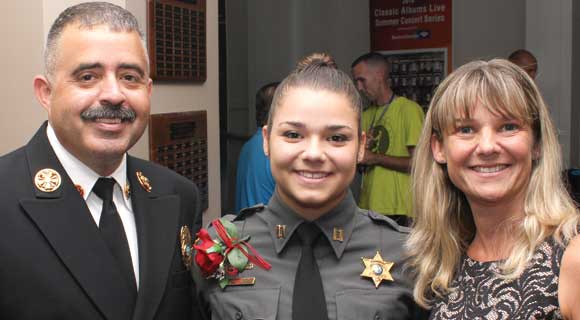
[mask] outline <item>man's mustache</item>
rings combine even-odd
[[[120,105],[101,105],[92,107],[84,111],[80,114],[81,118],[86,121],[93,121],[99,119],[119,119],[123,121],[133,122],[136,117],[136,113],[131,109],[124,107]]]

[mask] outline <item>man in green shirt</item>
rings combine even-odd
[[[367,147],[364,156],[360,162],[364,167],[363,179],[359,202],[361,208],[369,209],[389,216],[402,225],[410,225],[411,203],[411,197],[409,185],[409,174],[413,150],[418,140],[423,125],[424,113],[418,104],[406,98],[395,95],[390,86],[389,80],[388,61],[381,53],[371,52],[357,58],[351,65],[351,71],[358,90],[371,102],[371,106],[364,111],[362,119],[362,127],[367,134]]]

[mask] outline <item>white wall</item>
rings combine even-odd
[[[563,152],[563,157],[567,167],[570,163],[570,149],[571,111],[572,94],[571,90],[572,72],[572,0],[545,1],[539,0],[526,0],[526,48],[532,52],[537,58],[539,67],[536,81],[546,101],[550,107],[551,114],[559,133],[559,139]]]
[[[341,69],[348,71],[351,63],[356,57],[369,49],[370,38],[368,16],[368,1],[352,0],[324,1],[301,0],[291,1],[249,0],[245,1],[226,1],[227,46],[228,56],[228,89],[229,127],[233,132],[244,135],[252,134],[255,129],[255,113],[253,109],[255,93],[259,87],[269,82],[282,80],[294,67],[297,61],[304,56],[316,51],[328,52],[334,56]]]
[[[320,0],[273,1],[269,0],[248,0],[248,72],[247,79],[248,83],[247,104],[253,106],[255,93],[258,88],[265,83],[283,79],[295,66],[297,61],[308,54],[318,51],[327,52],[333,55],[342,70],[349,71],[351,61],[370,49],[369,19],[369,12],[368,1],[352,0],[338,0],[334,1]],[[252,109],[250,123],[254,123],[254,114]],[[251,133],[255,126],[250,125]]]
[[[570,165],[580,169],[580,98],[580,59],[573,57],[578,57],[580,54],[580,6],[577,1],[572,10],[573,13],[572,40],[573,45],[572,50],[572,75],[571,84],[572,92],[571,111],[572,115],[570,119],[571,121],[571,160]]]
[[[482,59],[487,60],[498,57],[505,58],[514,50],[525,46],[525,39],[526,5],[525,0],[488,0],[484,1],[472,0],[464,0],[460,1],[453,1],[452,6],[453,25],[452,38],[453,69],[475,59]]]
[[[0,1],[0,19],[2,28],[0,28],[0,37],[3,41],[3,47],[0,51],[0,61],[2,72],[0,79],[0,96],[2,100],[2,106],[0,110],[0,154],[4,154],[26,143],[32,136],[46,117],[44,110],[37,103],[32,91],[32,80],[35,75],[42,72],[43,40],[42,41],[43,15],[41,0],[34,1]]]

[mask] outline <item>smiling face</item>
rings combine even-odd
[[[140,138],[147,124],[150,108],[151,81],[147,72],[147,60],[144,48],[137,32],[114,32],[105,26],[97,26],[90,29],[80,28],[74,23],[64,29],[58,43],[54,72],[49,79],[39,76],[35,78],[35,91],[39,100],[48,112],[49,121],[62,145],[77,158],[100,174],[107,175],[118,166],[124,153]]]
[[[499,206],[523,208],[526,191],[532,172],[532,162],[535,151],[532,129],[522,121],[491,113],[482,104],[477,104],[472,110],[470,118],[457,119],[454,128],[443,134],[443,142],[433,135],[431,143],[433,155],[437,163],[446,164],[448,174],[454,185],[464,193],[472,208],[490,206]]]
[[[306,88],[290,88],[278,107],[272,121],[272,127],[269,135],[267,128],[263,129],[265,153],[270,157],[272,173],[276,181],[276,192],[285,203],[307,220],[314,220],[335,207],[343,199],[354,176],[358,156],[362,156],[364,141],[359,141],[357,114],[345,96],[328,91],[317,91]]]

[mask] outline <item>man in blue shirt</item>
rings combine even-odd
[[[236,198],[235,209],[238,213],[241,209],[252,206],[260,203],[267,204],[274,191],[275,183],[271,173],[269,160],[264,153],[263,146],[262,128],[266,123],[273,96],[279,82],[274,82],[265,85],[259,89],[256,95],[256,112],[257,132],[243,145],[237,165],[236,188]]]

